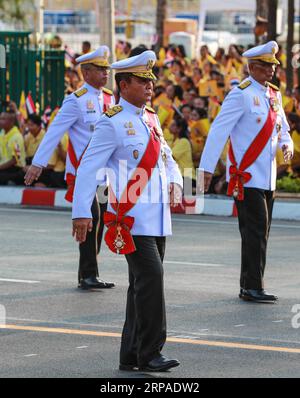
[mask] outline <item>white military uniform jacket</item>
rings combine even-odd
[[[121,98],[119,104],[123,109],[118,113],[111,117],[104,114],[97,125],[89,145],[78,168],[74,194],[72,218],[91,218],[91,206],[97,186],[96,173],[101,180],[103,172],[108,172],[109,182],[118,200],[118,202],[132,174],[137,167],[146,149],[150,135],[150,131],[146,121],[145,109],[138,108]],[[131,233],[133,235],[164,236],[171,234],[171,220],[169,200],[169,182],[176,182],[182,187],[182,178],[177,165],[172,157],[171,150],[162,138],[160,156],[151,177],[136,204],[126,215],[136,218]],[[109,204],[108,211],[115,212]],[[158,119],[155,114],[158,124]]]
[[[81,88],[74,93],[70,94],[64,101],[57,115],[49,127],[33,159],[32,164],[36,166],[46,167],[52,154],[59,142],[65,132],[69,131],[69,138],[73,145],[78,160],[88,144],[95,129],[95,125],[100,118],[103,112],[103,106],[104,102],[103,95],[103,91],[95,88],[86,83]],[[70,161],[69,156],[67,156],[66,163],[66,173],[75,174],[75,170]],[[111,104],[114,105],[114,97],[111,95]]]
[[[200,162],[200,167],[208,172],[213,173],[221,153],[229,137],[232,143],[233,151],[238,165],[239,165],[245,153],[254,139],[262,128],[267,118],[270,106],[270,88],[259,84],[254,78],[250,77],[239,86],[246,88],[236,87],[229,93],[225,99],[220,112],[211,127]],[[258,188],[268,190],[275,190],[276,186],[276,152],[278,144],[281,148],[286,143],[292,150],[293,144],[289,132],[289,126],[282,105],[281,95],[279,91],[275,91],[279,104],[279,109],[277,113],[277,120],[271,137],[262,152],[256,160],[246,171],[251,173],[252,177],[244,186]],[[227,156],[227,182],[229,179],[229,171],[230,161]],[[248,85],[244,83],[249,80],[252,83]]]

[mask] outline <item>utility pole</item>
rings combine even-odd
[[[167,11],[167,0],[157,0],[156,17],[156,27],[157,41],[155,46],[155,50],[158,54],[160,48],[163,46],[164,32],[164,22],[166,17]]]
[[[274,40],[276,41],[277,37],[277,14],[278,0],[268,0],[268,34],[267,41]]]
[[[106,45],[110,48],[111,54],[110,60],[114,63],[115,57],[115,5],[114,0],[97,0],[98,7],[99,13],[99,17],[100,41],[101,45]],[[113,84],[113,75],[111,72],[108,85],[112,90]]]
[[[287,81],[287,89],[292,92],[293,86],[293,76],[292,55],[293,57],[292,51],[294,43],[294,0],[288,0],[288,26],[287,47],[287,67],[286,71]]]

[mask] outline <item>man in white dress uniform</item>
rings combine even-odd
[[[112,92],[104,87],[107,82],[109,70],[108,58],[110,54],[108,46],[100,46],[97,50],[80,56],[76,60],[80,65],[85,82],[83,86],[65,99],[57,115],[51,124],[40,145],[25,176],[25,182],[28,186],[38,179],[44,166],[46,167],[51,156],[65,132],[69,132],[69,143],[66,164],[66,180],[68,187],[66,199],[72,203],[76,173],[83,154],[93,134],[97,122],[104,111],[114,104],[114,98]],[[88,235],[86,241],[79,245],[80,254],[78,276],[79,287],[86,290],[108,288],[114,287],[114,283],[98,279],[98,265],[97,256],[99,252],[103,233],[103,214],[107,206],[107,202],[99,203],[95,194],[91,206],[93,221],[93,226]],[[102,181],[99,185],[106,182]]]
[[[152,97],[154,76],[152,69],[156,59],[154,51],[146,51],[139,55],[115,63],[111,66],[116,72],[116,81],[121,97],[118,104],[103,115],[96,127],[95,132],[79,167],[75,186],[73,208],[73,233],[79,242],[84,241],[87,231],[91,226],[91,205],[97,184],[96,173],[105,168],[109,176],[110,187],[109,206],[104,218],[107,229],[105,240],[110,249],[116,253],[125,254],[129,270],[129,285],[127,297],[126,318],[122,334],[119,369],[126,370],[140,369],[150,371],[164,371],[179,365],[179,360],[169,359],[161,354],[166,338],[166,324],[163,281],[163,263],[166,236],[171,234],[171,223],[170,206],[181,201],[182,179],[178,166],[172,157],[170,149],[164,139],[157,115],[153,109],[145,105]]]
[[[240,299],[258,302],[275,302],[277,297],[264,291],[264,274],[266,262],[266,252],[274,200],[274,193],[276,186],[276,150],[279,145],[287,162],[293,155],[293,145],[289,132],[289,128],[282,105],[281,95],[278,88],[270,82],[274,74],[276,66],[279,62],[274,55],[279,51],[276,41],[272,41],[248,50],[242,55],[248,59],[249,77],[230,92],[224,101],[221,111],[211,127],[200,162],[200,169],[204,169],[204,190],[207,191],[216,165],[224,146],[230,137],[230,142],[227,161],[227,168],[228,194],[234,197],[238,213],[239,226],[242,242],[241,254]]]

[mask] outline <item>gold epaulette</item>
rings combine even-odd
[[[147,105],[146,104],[145,109],[152,113],[156,113],[154,109]]]
[[[104,87],[103,86],[102,91],[106,93],[106,94],[113,95],[113,92],[110,90]]]
[[[112,117],[123,110],[123,107],[119,105],[116,105],[114,106],[107,111],[106,110],[105,115],[109,117],[110,118]]]
[[[82,88],[74,92],[74,95],[79,98],[80,97],[86,93],[88,92],[87,88]]]
[[[279,88],[275,85],[271,83],[267,82],[269,83],[267,83],[269,87],[273,88],[274,90],[279,91]]]
[[[252,84],[250,80],[248,80],[238,85],[238,89],[239,88],[242,90],[246,89],[246,88]]]

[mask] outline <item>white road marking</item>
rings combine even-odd
[[[219,267],[226,266],[226,264],[214,263],[210,263],[202,262],[204,263],[198,262],[190,262],[171,260],[164,260],[164,264],[171,264],[190,265],[200,266],[211,267]],[[123,262],[127,261],[123,258],[111,257],[106,257],[106,259],[117,262]],[[105,259],[105,255],[101,258]]]
[[[76,349],[84,349],[89,347],[87,346],[80,346],[76,347]]]
[[[37,354],[26,354],[28,355],[24,355],[24,357],[31,357],[39,355]]]
[[[275,320],[271,322],[275,323],[280,323],[284,321],[282,320]]]
[[[193,223],[206,224],[227,225],[237,225],[238,221],[227,221],[219,220],[201,219],[189,218],[187,217],[186,219],[172,218],[172,221],[184,223]],[[277,228],[296,229],[300,229],[300,225],[292,225],[282,224],[272,223],[270,228]]]
[[[1,281],[6,282],[20,283],[35,284],[40,283],[40,281],[25,280],[13,279],[0,278],[0,283]]]
[[[236,324],[238,325],[234,325],[234,327],[242,327],[246,325],[244,324]]]

